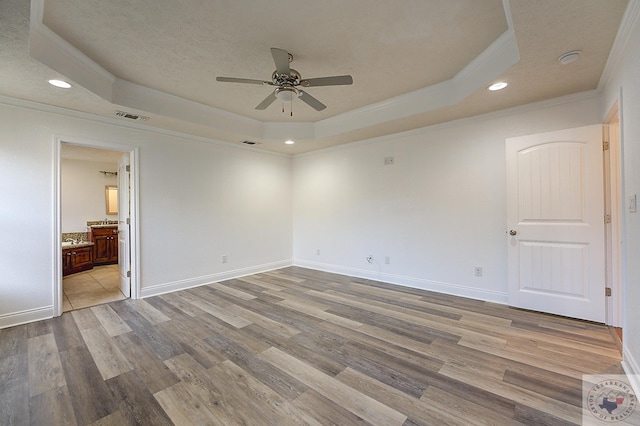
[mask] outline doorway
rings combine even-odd
[[[113,143],[56,138],[56,164],[54,168],[55,198],[54,253],[56,270],[54,274],[53,309],[55,317],[65,312],[129,297],[139,298],[137,210],[137,148]],[[113,210],[113,199],[109,205],[109,191],[113,191],[114,186],[118,187],[118,213]],[[85,260],[85,266],[69,269],[74,258],[79,258],[79,265]],[[86,252],[83,260],[79,251],[91,251],[91,258]],[[95,249],[100,249],[99,256],[95,256]],[[123,274],[126,278],[126,284],[122,278]],[[127,179],[122,179],[125,172]]]

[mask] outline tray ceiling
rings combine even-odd
[[[259,142],[261,149],[296,154],[369,137],[403,131],[537,101],[597,89],[627,5],[627,0],[509,0],[339,1],[289,0],[259,1],[163,1],[31,0],[6,0],[0,3],[3,71],[0,94],[109,117],[122,109],[150,117],[143,125],[182,132],[234,143],[247,139]],[[216,75],[268,80],[275,67],[268,48],[283,48],[294,55],[291,66],[307,78],[351,73],[355,83],[350,86],[307,88],[308,92],[329,106],[319,113],[298,100],[284,108],[278,101],[262,112],[253,109],[272,89],[267,86],[215,82]],[[75,87],[65,91],[47,86],[46,78],[67,78]],[[578,61],[562,66],[556,59],[569,50],[583,51]],[[510,83],[504,91],[489,93],[485,87],[498,79]],[[282,143],[287,137],[297,140],[293,147]]]

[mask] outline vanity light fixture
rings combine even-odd
[[[48,83],[54,86],[59,88],[68,89],[72,87],[73,86],[69,83],[63,80],[55,79],[50,79],[49,78]]]
[[[504,82],[498,82],[491,84],[487,89],[490,91],[498,91],[503,89],[507,87],[508,85],[508,83]]]
[[[286,140],[284,143],[288,145],[293,145],[295,142],[292,140]]]

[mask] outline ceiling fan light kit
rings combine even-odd
[[[308,79],[302,79],[301,74],[297,71],[290,68],[289,63],[293,60],[293,56],[285,50],[276,48],[271,48],[271,52],[276,68],[271,77],[271,81],[230,77],[217,77],[216,80],[220,82],[224,82],[265,85],[274,86],[275,90],[270,94],[259,104],[254,108],[258,110],[264,110],[278,99],[282,101],[291,103],[295,98],[299,98],[317,111],[323,110],[327,107],[323,103],[298,87],[319,87],[324,86],[347,85],[353,84],[353,78],[349,75],[333,76]]]
[[[295,98],[300,97],[300,91],[293,87],[285,86],[283,87],[279,87],[275,89],[275,94],[278,99],[284,102],[291,102]]]

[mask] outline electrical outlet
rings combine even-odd
[[[476,266],[475,269],[475,276],[478,277],[482,277],[482,267]]]
[[[316,255],[320,255],[320,250],[319,247],[316,251]]]
[[[395,161],[393,156],[389,156],[384,158],[384,165],[392,165],[396,162]]]
[[[227,255],[222,255],[221,259],[221,263],[227,263],[228,261],[228,259]]]
[[[385,256],[385,264],[390,264],[390,256]]]

